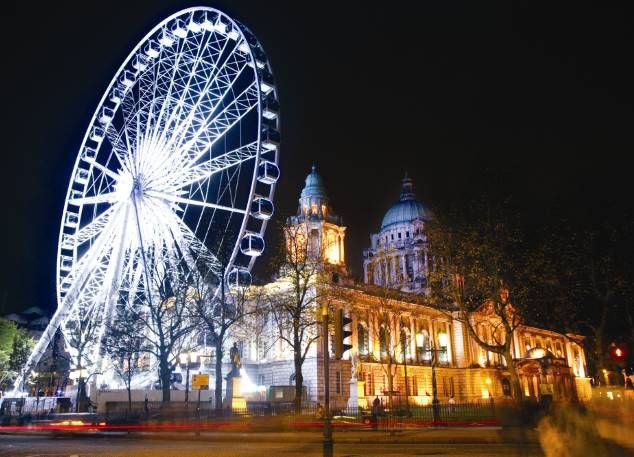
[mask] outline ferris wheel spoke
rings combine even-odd
[[[79,229],[75,235],[75,241],[78,246],[93,238],[97,235],[101,233],[108,224],[112,218],[116,216],[120,208],[120,205],[113,205],[83,227]]]
[[[113,154],[124,171],[130,171],[132,170],[129,151],[131,150],[129,142],[126,133],[125,124],[121,131],[117,130],[111,122],[106,129],[106,135],[112,147]]]
[[[116,181],[118,181],[120,177],[117,173],[111,170],[105,166],[96,161],[92,163],[93,168],[95,168],[105,175],[111,178]]]
[[[121,194],[115,191],[116,192],[111,192],[99,194],[94,196],[74,198],[67,201],[71,204],[80,206],[83,205],[95,205],[105,203],[113,203],[121,200]]]
[[[172,136],[172,140],[168,146],[171,146],[177,139],[179,143],[175,145],[176,150],[180,147],[185,138],[184,132],[188,131],[197,118],[200,125],[195,136],[205,131],[205,127],[215,114],[222,102],[233,88],[234,84],[239,78],[249,62],[245,59],[237,59],[235,52],[231,52],[224,61],[221,67],[209,81],[207,85],[200,93],[194,104],[196,108],[190,112],[185,122],[182,123],[176,134]],[[204,107],[209,110],[208,114],[202,113],[202,117],[196,118],[196,115],[200,107]],[[207,103],[203,105],[203,98],[211,96]],[[233,64],[227,65],[228,61]]]
[[[196,164],[214,145],[218,141],[230,130],[244,118],[251,110],[257,106],[258,102],[257,84],[252,83],[225,109],[210,123],[205,126],[205,135],[206,139],[201,138],[202,134],[202,130],[198,131],[193,138],[189,140],[177,149],[176,154],[180,157],[186,157],[188,164]]]
[[[218,67],[218,60],[222,55],[227,44],[226,40],[222,49],[218,49],[214,46],[210,44],[213,34],[208,34],[205,43],[196,47],[196,54],[192,68],[187,70],[188,75],[186,84],[180,92],[180,96],[174,98],[177,109],[172,110],[170,116],[165,125],[171,125],[177,115],[180,116],[180,110],[189,106],[194,109],[197,103],[185,102],[193,82],[199,75],[199,65],[204,62],[203,56],[211,57],[208,65],[212,71],[212,75],[208,75],[205,79],[205,87],[200,90],[199,96],[202,97],[209,81],[213,79],[213,72],[217,71]],[[171,78],[170,88],[161,108],[159,119],[162,119],[173,88],[175,77]],[[165,136],[167,129],[161,131],[162,143],[165,142]],[[175,74],[179,65],[174,65]],[[184,41],[183,47],[188,42]],[[155,129],[154,136],[158,133]],[[216,53],[206,51],[218,51]]]
[[[164,150],[181,149],[181,146],[186,137],[185,132],[189,131],[195,120],[200,126],[194,136],[198,136],[205,132],[208,121],[214,114],[221,102],[232,88],[245,67],[247,66],[247,61],[243,60],[241,64],[236,60],[233,52],[227,56],[220,67],[215,69],[204,87],[198,91],[198,98],[191,103],[192,108],[187,115],[170,133],[170,139],[165,139],[168,129],[164,129],[161,141],[165,141]],[[204,98],[221,90],[225,91],[206,101],[206,105],[209,105],[210,113],[206,116],[200,112],[200,107],[203,106]],[[180,110],[174,109],[167,125],[170,125],[174,121],[177,114],[180,115]],[[166,159],[179,160],[181,156],[179,151]],[[234,57],[234,66],[229,66],[225,65]],[[228,40],[226,40],[221,54],[224,53]],[[158,164],[161,167],[165,165],[164,163],[159,161]],[[224,81],[221,85],[220,81]],[[186,91],[182,93],[185,95]]]
[[[197,258],[193,260],[195,266],[195,261],[203,261],[207,267],[211,268],[217,276],[220,276],[222,271],[222,266],[216,255],[211,252],[204,243],[200,241],[193,231],[180,219],[173,217],[169,219],[169,223],[172,228],[172,232],[180,241],[182,247],[188,249],[197,254]]]
[[[248,144],[232,150],[211,159],[192,166],[186,166],[180,172],[178,171],[172,176],[166,176],[157,182],[161,184],[166,183],[174,184],[178,188],[183,188],[202,180],[209,178],[217,173],[241,164],[253,158],[257,157],[257,141]]]
[[[187,205],[191,205],[227,211],[244,215],[248,212],[243,209],[216,204],[204,201],[197,200],[178,196],[162,192],[156,191],[147,191],[148,195],[163,199],[175,203],[179,203]]]

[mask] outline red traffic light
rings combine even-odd
[[[616,362],[623,362],[627,357],[628,351],[627,347],[623,344],[618,345],[612,344],[609,349],[609,354],[612,360]]]

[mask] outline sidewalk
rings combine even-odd
[[[428,428],[412,430],[396,430],[391,433],[385,430],[337,431],[333,432],[333,439],[335,443],[388,444],[481,444],[538,444],[536,431],[527,429],[503,429],[499,427],[461,428],[454,427],[450,428]],[[209,431],[205,430],[197,433],[189,431],[178,432],[152,431],[133,431],[129,433],[115,432],[99,432],[98,435],[107,436],[117,436],[133,438],[180,440],[197,440],[221,442],[267,442],[322,443],[323,435],[321,431],[282,432],[216,431]]]

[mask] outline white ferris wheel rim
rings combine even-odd
[[[77,155],[69,181],[60,228],[56,268],[56,280],[58,305],[61,304],[61,277],[60,272],[62,245],[62,240],[64,232],[64,222],[68,209],[68,203],[70,199],[73,182],[81,161],[81,151],[87,142],[91,129],[96,123],[97,118],[109,95],[124,71],[128,68],[133,58],[143,50],[143,46],[169,23],[176,19],[195,12],[204,11],[217,14],[230,23],[232,27],[240,33],[240,38],[246,41],[243,30],[248,30],[246,27],[219,10],[211,7],[191,7],[179,11],[164,19],[145,35],[132,50],[118,69],[104,92],[90,121]],[[248,208],[245,208],[245,214],[236,240],[240,240],[245,234],[246,226],[250,216]],[[256,180],[257,168],[254,166],[252,184],[247,202],[253,201]],[[258,132],[261,132],[262,106],[262,93],[257,103],[258,115]],[[238,246],[236,242],[228,266],[232,266],[238,253]],[[256,163],[260,161],[261,151],[261,139],[258,133],[258,141]],[[263,237],[268,221],[263,220],[258,234]],[[272,183],[270,187],[269,199],[273,196],[276,184]],[[250,60],[254,60],[253,49],[249,45]],[[247,268],[250,270],[256,258],[252,257]],[[275,163],[278,163],[278,151],[275,151]],[[271,71],[268,60],[266,64],[269,72]],[[277,128],[279,129],[279,122]]]
[[[234,213],[242,214],[235,219],[240,222],[229,260],[220,280],[225,281],[233,266],[237,285],[242,270],[248,274],[256,258],[264,248],[263,236],[267,223],[273,212],[272,200],[279,172],[279,124],[277,94],[273,81],[270,64],[258,40],[249,29],[221,11],[210,7],[193,7],[176,12],[158,24],[139,41],[115,73],[98,104],[81,143],[68,185],[59,233],[56,272],[58,308],[33,351],[15,383],[14,392],[21,390],[26,374],[39,360],[58,328],[74,318],[81,325],[93,317],[91,313],[102,312],[99,318],[102,333],[109,302],[118,302],[122,260],[114,255],[123,256],[124,252],[131,252],[127,268],[141,270],[138,264],[133,265],[136,255],[141,251],[141,259],[145,265],[144,238],[138,206],[157,199],[168,201],[166,221],[158,220],[157,227],[151,224],[143,227],[153,233],[162,230],[165,237],[152,247],[159,257],[159,261],[184,260],[191,268],[199,258],[215,261],[204,244],[217,209],[231,211],[230,220]],[[127,141],[129,119],[125,111],[124,102],[135,87],[140,94],[141,82],[147,75],[148,62],[157,57],[150,66],[159,75],[159,62],[163,57],[163,50],[175,42],[184,49],[189,36],[207,36],[205,45],[198,44],[197,52],[206,51],[213,36],[216,44],[224,40],[223,49],[218,49],[217,60],[206,61],[191,54],[182,67],[192,64],[185,91],[189,90],[189,82],[196,79],[199,63],[203,67],[211,62],[213,78],[206,76],[204,88],[197,91],[198,102],[211,90],[210,83],[216,84],[222,91],[210,95],[216,99],[209,106],[210,114],[203,112],[201,127],[194,128],[194,136],[185,141],[196,116],[197,103],[188,107],[184,93],[178,98],[169,99],[175,81],[169,79],[169,91],[162,101],[151,92],[149,110],[137,109],[143,94],[131,105],[136,116],[136,136],[133,150],[129,145],[118,151],[119,142],[124,135]],[[230,194],[231,207],[206,200],[214,174],[253,159],[253,171],[246,183],[249,192],[243,191],[244,208],[233,206],[237,197]],[[253,108],[257,109],[255,137],[251,142],[242,142],[242,123],[239,131],[237,149],[227,151],[230,132]],[[161,179],[173,169],[165,167],[179,158],[171,156],[175,145],[187,165],[185,177],[194,180],[176,183],[182,187],[177,187],[168,179]],[[159,187],[171,185],[172,191],[197,183],[198,179],[209,180],[202,200],[193,201],[183,190],[167,195]],[[136,243],[128,233],[118,235],[111,227],[120,216],[127,231],[127,218],[134,206],[138,235]],[[117,135],[108,137],[110,148],[105,164],[99,161],[105,139],[116,116],[123,118],[122,133],[112,128]],[[235,97],[234,87],[246,66],[251,67],[252,81]],[[204,207],[193,230],[187,224],[185,217],[189,207],[195,204]],[[239,70],[221,86],[220,78],[230,74],[224,68],[231,57],[236,64],[238,51],[242,54]],[[215,168],[207,163],[212,161],[211,153],[214,145],[222,138],[226,152],[212,159],[221,159]],[[202,240],[198,239],[198,230],[206,208],[214,210]],[[213,141],[198,146],[200,135],[209,133],[211,123],[217,121],[218,132]],[[89,289],[89,308],[78,313],[79,292]],[[80,228],[85,205],[92,205],[93,216],[89,223]],[[164,161],[159,164],[140,159],[142,154],[158,155]],[[177,249],[201,251],[196,259],[183,253],[171,258]],[[86,187],[91,178],[96,194],[88,197]],[[114,157],[122,167],[116,171],[109,168],[109,163]],[[231,38],[235,42],[222,63],[221,59]],[[175,123],[189,109],[184,127]],[[159,100],[161,110],[153,120],[155,100]],[[97,215],[97,206],[108,203],[108,208]],[[106,264],[99,269],[89,264],[98,260]],[[147,203],[146,214],[152,214],[156,206]],[[231,89],[231,103],[225,105],[225,98]],[[83,254],[78,257],[77,248],[86,244]],[[161,167],[167,172],[153,181]],[[118,99],[115,108],[107,99],[113,100],[113,93]],[[177,60],[172,76],[176,75],[181,60]],[[99,341],[91,353],[98,357]],[[65,282],[69,289],[62,291],[63,278],[70,278]],[[69,210],[69,204],[79,208],[75,214]],[[186,154],[195,147],[199,148],[191,157]],[[209,160],[198,162],[209,151]],[[174,214],[180,209],[184,215],[180,218]],[[175,250],[164,255],[164,247]],[[160,83],[152,80],[154,91]],[[120,241],[119,248],[108,246]],[[145,127],[142,139],[137,133]],[[237,195],[239,175],[234,186]],[[146,124],[142,124],[141,115],[146,116]],[[237,259],[240,255],[242,266],[238,266]],[[227,174],[228,188],[232,178]],[[114,91],[120,88],[123,92],[118,95]],[[105,126],[97,131],[101,121]],[[161,122],[165,123],[165,129],[161,131]],[[222,71],[215,67],[221,62]],[[102,175],[93,174],[96,168]],[[76,183],[83,191],[73,187]],[[176,126],[170,131],[173,120]],[[187,25],[181,18],[189,19]],[[137,279],[138,291],[142,289]],[[89,140],[94,148],[88,148]],[[178,208],[172,213],[172,205]],[[146,274],[146,285],[150,281]],[[235,122],[230,122],[232,114]],[[125,205],[121,201],[129,199]],[[122,150],[123,158],[118,155]],[[66,255],[72,250],[72,256]]]

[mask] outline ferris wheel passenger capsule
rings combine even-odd
[[[61,244],[63,249],[73,250],[75,246],[75,239],[74,235],[64,233],[62,236]]]
[[[262,147],[267,150],[275,150],[279,147],[280,141],[280,136],[278,131],[271,127],[267,127],[263,129],[262,136]]]
[[[149,57],[144,54],[138,53],[134,58],[132,65],[135,69],[139,71],[143,71],[147,68],[148,64],[148,58]]]
[[[124,95],[122,90],[117,87],[115,87],[110,94],[109,100],[117,105],[121,103]]]
[[[120,80],[119,81],[124,87],[129,88],[133,86],[135,82],[136,78],[135,74],[131,71],[127,70],[125,70],[121,76]]]
[[[214,27],[215,31],[223,35],[227,35],[227,24],[223,21],[222,17],[218,17]]]
[[[240,249],[243,254],[248,256],[255,257],[260,256],[263,252],[265,247],[265,243],[263,238],[259,234],[251,232],[247,232],[242,239],[240,245]]]
[[[63,255],[62,257],[61,255],[60,269],[64,271],[69,271],[72,269],[73,261],[73,257],[71,256],[67,256]]]
[[[232,289],[235,288],[249,288],[252,282],[252,277],[248,269],[243,267],[235,267],[227,274],[226,281],[228,287]]]
[[[172,34],[179,38],[186,38],[187,34],[187,28],[184,21],[181,19],[176,19],[171,27],[171,30]]]
[[[108,107],[104,106],[101,111],[100,115],[99,116],[99,122],[104,125],[108,125],[112,120],[114,116],[114,110]]]
[[[213,32],[215,29],[215,24],[217,20],[218,16],[215,12],[203,11],[201,15],[201,19],[200,24],[201,28],[209,32]]]
[[[70,211],[66,213],[66,215],[64,223],[65,226],[71,228],[75,228],[78,226],[79,222],[79,215],[75,213],[71,213]]]
[[[92,130],[90,135],[90,139],[95,142],[100,143],[102,142],[105,136],[105,132],[103,128],[95,126]]]
[[[266,55],[260,46],[257,46],[253,48],[253,49],[256,65],[259,68],[257,69],[261,69],[265,68],[267,59]]]
[[[201,29],[202,29],[202,25],[205,19],[205,12],[197,11],[192,13],[187,24],[187,28],[194,33],[200,33]]]
[[[145,46],[144,49],[145,54],[150,58],[155,58],[159,56],[160,54],[161,46],[157,41],[153,40],[149,40]]]
[[[241,41],[239,45],[236,48],[236,49],[240,54],[245,55],[249,55],[249,47],[246,41]]]
[[[251,205],[251,212],[254,217],[261,220],[269,220],[272,216],[274,211],[274,207],[273,202],[269,199],[262,196],[256,195]]]
[[[230,25],[227,25],[227,37],[235,42],[239,37],[240,36],[238,31]]]
[[[267,97],[263,103],[263,116],[270,120],[276,119],[278,115],[279,111],[279,102],[275,98],[271,97]]]
[[[167,47],[171,47],[174,43],[175,39],[173,34],[168,30],[164,28],[159,35],[159,36],[158,40],[161,45]]]
[[[265,69],[263,69],[259,72],[260,76],[260,89],[264,94],[268,94],[274,87],[274,82],[273,77],[271,73]]]
[[[89,171],[85,169],[79,168],[78,167],[77,172],[77,173],[75,177],[75,181],[79,184],[83,185],[87,184],[89,177]]]
[[[270,185],[276,183],[279,178],[280,174],[279,168],[274,162],[263,160],[258,167],[258,181],[262,183]]]
[[[97,151],[91,147],[85,146],[82,152],[82,160],[87,161],[85,162],[91,163],[95,161],[97,155]]]

